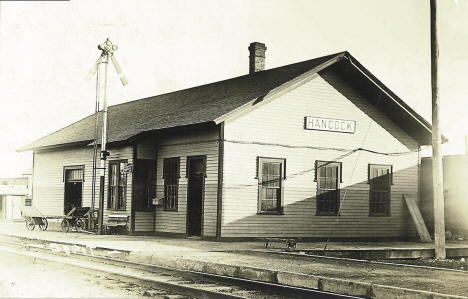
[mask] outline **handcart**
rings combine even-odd
[[[87,228],[88,224],[88,220],[91,214],[90,207],[75,207],[70,210],[70,212],[63,216],[46,216],[41,213],[36,207],[30,206],[26,206],[22,208],[22,213],[25,219],[25,224],[27,229],[31,231],[34,230],[35,226],[38,225],[40,229],[44,231],[48,228],[48,219],[62,219],[61,224],[61,230],[64,232],[68,232],[72,226],[76,231],[81,231]]]
[[[89,218],[91,213],[90,211],[90,207],[75,207],[70,210],[70,211],[64,218],[61,223],[61,227],[62,231],[67,232],[69,231],[70,227],[73,227],[76,231],[80,231],[85,229],[87,227],[88,221]]]
[[[42,231],[46,230],[48,226],[48,222],[46,217],[36,208],[32,206],[27,206],[22,208],[22,213],[25,219],[25,224],[27,229],[31,231],[34,230],[34,229],[37,224]]]

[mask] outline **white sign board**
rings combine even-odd
[[[133,171],[133,164],[129,163],[128,163],[121,169],[121,173],[132,173]]]
[[[349,133],[353,134],[355,131],[356,125],[355,121],[351,120],[347,120],[335,119],[315,117],[309,116],[305,116],[305,129],[310,130],[314,130],[329,131],[336,132]]]

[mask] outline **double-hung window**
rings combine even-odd
[[[259,194],[258,199],[258,214],[281,214],[283,211],[282,207],[283,197],[283,181],[285,177],[285,159],[271,158],[266,158],[258,157],[258,183],[259,185],[258,190]]]
[[[126,199],[127,177],[127,173],[123,171],[123,170],[127,163],[127,161],[109,161],[109,180],[108,203],[108,208],[118,210],[126,210]]]
[[[164,210],[173,211],[177,211],[178,207],[178,183],[180,175],[180,157],[174,158],[165,158],[163,161],[163,167],[164,189]]]
[[[369,210],[369,216],[390,216],[391,183],[392,184],[392,165],[383,165],[369,164],[368,173],[368,181],[370,185]]]
[[[341,180],[341,163],[337,162],[327,161],[316,161],[315,173],[316,177],[317,187],[317,210],[316,215],[338,215],[340,203],[340,193],[339,184]]]

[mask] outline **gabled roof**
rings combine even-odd
[[[370,89],[380,92],[387,103],[386,109],[390,107],[390,117],[416,140],[421,144],[430,144],[431,136],[431,127],[428,123],[378,80],[347,52],[343,52],[259,72],[209,84],[169,93],[116,105],[108,107],[109,128],[108,135],[108,142],[123,142],[144,132],[208,123],[214,123],[226,115],[272,93],[291,82],[305,76],[312,75],[327,68],[332,67],[340,74],[346,77],[351,75],[350,81],[356,83],[357,88]],[[91,142],[94,137],[96,115],[94,114],[22,147],[17,151],[24,151],[66,145]]]

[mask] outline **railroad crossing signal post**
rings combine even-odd
[[[102,52],[94,67],[96,71],[99,71],[100,65],[104,64],[105,69],[104,74],[103,99],[102,114],[102,122],[101,143],[99,176],[100,176],[99,210],[98,217],[98,234],[103,234],[103,228],[104,192],[105,180],[106,160],[109,153],[106,149],[107,137],[108,114],[107,109],[107,81],[109,60],[111,60],[119,76],[121,81],[124,86],[128,83],[127,79],[123,76],[122,71],[114,55],[114,51],[118,49],[117,45],[113,44],[108,38],[105,42],[98,45],[98,49],[102,51]],[[97,94],[100,89],[100,81],[98,78],[97,83]],[[92,209],[94,209],[94,197],[92,200],[93,205]],[[97,164],[94,160],[94,165],[98,165]],[[95,141],[96,143],[96,136]]]

